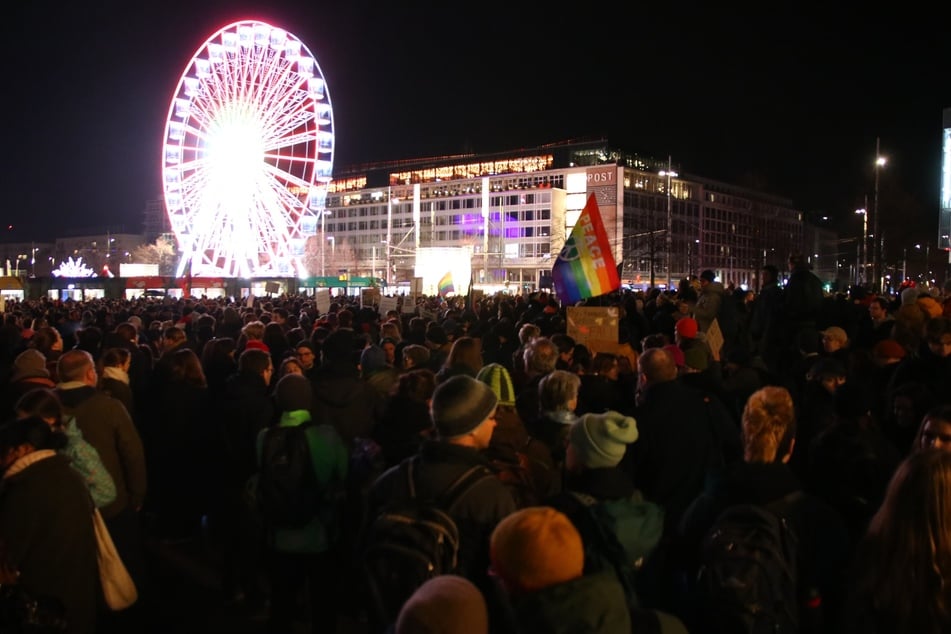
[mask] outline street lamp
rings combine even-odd
[[[879,178],[880,168],[887,164],[887,159],[880,154],[880,138],[876,137],[876,144],[875,176],[874,187],[873,245],[872,256],[872,272],[875,277],[875,283],[877,290],[882,291],[878,283],[879,279],[877,271],[878,264],[880,257],[880,251],[881,239],[879,231]]]
[[[668,169],[660,171],[659,175],[666,178],[666,201],[667,205],[666,210],[667,221],[666,236],[666,246],[667,286],[668,292],[671,288],[672,275],[671,268],[672,234],[672,216],[671,193],[671,178],[679,175],[671,169],[671,158],[669,154],[668,159]]]
[[[861,247],[862,253],[862,267],[861,282],[864,286],[867,282],[868,250],[868,214],[866,209],[862,208],[855,211],[856,214],[861,214],[863,218],[863,238]]]

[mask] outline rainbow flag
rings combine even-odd
[[[591,194],[578,220],[552,268],[552,279],[558,299],[564,304],[573,304],[582,299],[599,296],[615,290],[620,287],[620,280],[609,242],[601,218],[595,196]]]
[[[439,280],[438,285],[438,294],[443,296],[451,292],[455,292],[451,274],[451,271],[447,271],[443,277]]]

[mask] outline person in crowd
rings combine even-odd
[[[399,380],[399,373],[386,362],[386,352],[379,345],[369,344],[361,352],[359,365],[361,378],[370,385],[384,398],[389,395]]]
[[[781,507],[798,540],[796,568],[798,572],[799,596],[812,598],[823,607],[820,621],[834,623],[843,604],[845,589],[845,571],[848,567],[851,545],[843,521],[836,511],[820,499],[804,492],[801,485],[788,466],[792,454],[799,446],[796,437],[796,414],[792,397],[784,387],[766,386],[751,395],[742,413],[743,460],[732,464],[723,479],[716,482],[715,487],[698,495],[684,514],[678,528],[685,549],[693,563],[688,563],[687,578],[694,578],[701,541],[720,513],[729,506],[747,503],[763,506]],[[702,622],[697,624],[695,615],[687,618],[691,630],[704,631]],[[811,607],[804,603],[803,611]]]
[[[951,394],[951,319],[944,317],[937,317],[927,321],[924,327],[924,340],[926,345],[921,347],[919,354],[906,357],[894,371],[888,390],[892,392],[903,384],[914,381],[923,384],[934,394],[940,398],[948,398],[942,395]]]
[[[486,602],[480,590],[469,580],[459,575],[437,575],[422,584],[413,594],[401,609],[395,625],[395,634],[489,634],[489,616]]]
[[[422,441],[413,473],[417,497],[434,500],[472,466],[482,465],[491,470],[491,463],[485,455],[496,425],[495,416],[498,398],[485,383],[461,374],[446,380],[435,388],[430,409],[436,437]],[[500,520],[516,510],[515,501],[509,489],[497,478],[486,478],[477,482],[470,491],[456,503],[452,516],[460,530],[459,574],[468,578],[485,592],[491,587],[486,572],[488,568],[488,541],[492,531]],[[370,490],[368,517],[375,517],[388,501],[407,498],[409,493],[405,475],[398,465],[381,474]]]
[[[819,331],[825,297],[822,282],[812,271],[806,256],[800,252],[792,252],[788,259],[789,276],[782,294],[782,312],[784,319],[783,361],[779,367],[783,367],[797,359],[797,344],[801,332]]]
[[[156,514],[155,532],[164,540],[186,540],[198,537],[201,519],[207,513],[211,492],[208,487],[212,476],[207,458],[218,440],[213,408],[199,356],[191,348],[181,348],[167,355],[168,376],[166,381],[154,386],[157,401],[151,405],[146,414],[149,444],[148,450],[152,489],[150,500],[151,511]]]
[[[226,381],[237,371],[236,348],[236,341],[230,337],[216,337],[205,344],[201,354],[201,364],[211,393],[217,395],[224,389]]]
[[[847,382],[847,371],[844,365],[836,359],[825,357],[819,359],[809,370],[806,376],[807,380],[804,390],[798,399],[794,398],[799,412],[797,436],[798,450],[793,455],[791,467],[801,479],[806,479],[812,443],[815,438],[834,425],[836,421],[835,399],[836,391]]]
[[[525,347],[524,356],[522,363],[522,374],[524,381],[521,386],[516,383],[516,406],[521,417],[526,424],[537,419],[540,411],[539,394],[539,387],[542,380],[556,369],[558,357],[558,347],[547,337],[538,336],[530,340]]]
[[[401,367],[401,371],[406,372],[416,369],[423,368],[430,369],[430,351],[427,347],[417,344],[409,344],[402,348],[401,356],[402,362]]]
[[[47,369],[50,373],[50,378],[54,383],[58,381],[56,373],[56,366],[59,358],[62,354],[64,350],[64,340],[59,330],[51,325],[37,329],[28,346],[35,349],[43,355],[46,361],[46,365]]]
[[[261,340],[267,347],[272,357],[272,362],[275,366],[279,366],[292,348],[285,330],[281,324],[272,321],[265,324]],[[275,382],[281,378],[280,376],[275,376]]]
[[[113,348],[122,348],[129,351],[131,359],[125,373],[129,376],[129,386],[132,391],[132,401],[142,401],[147,397],[153,361],[152,351],[148,346],[139,342],[139,334],[141,323],[136,325],[135,320],[140,320],[136,315],[131,315],[128,320],[118,324],[112,331],[105,334],[102,341],[102,347],[104,351]],[[129,409],[129,413],[136,417],[133,411]]]
[[[538,386],[538,398],[539,406],[536,416],[526,421],[526,429],[531,436],[544,444],[551,453],[553,462],[558,470],[564,464],[566,441],[571,424],[577,420],[576,410],[578,403],[578,397],[581,381],[579,375],[563,370],[555,370],[543,377]]]
[[[754,356],[760,358],[770,372],[776,374],[780,371],[778,354],[782,348],[784,338],[782,334],[784,316],[782,312],[783,289],[780,285],[778,268],[770,263],[761,268],[761,286],[752,306],[749,327]]]
[[[214,395],[213,404],[217,426],[214,436],[216,440],[208,456],[208,468],[212,478],[209,484],[214,500],[210,516],[211,535],[221,549],[222,590],[227,600],[253,606],[265,603],[266,593],[259,577],[262,565],[261,532],[256,516],[245,500],[246,485],[257,469],[255,446],[257,435],[277,418],[269,388],[274,368],[268,351],[252,348],[242,352],[238,359],[237,372],[227,379],[221,392]]]
[[[434,373],[429,368],[418,368],[401,374],[393,392],[387,396],[381,421],[374,429],[373,436],[381,448],[387,468],[396,465],[404,459],[417,453],[422,441],[432,436],[433,427],[429,412],[430,402],[437,384]]]
[[[424,344],[430,351],[429,367],[436,373],[440,370],[445,363],[451,350],[452,343],[449,338],[444,327],[435,321],[432,321],[426,324]]]
[[[142,524],[139,515],[147,495],[147,467],[142,439],[123,403],[97,390],[98,378],[92,356],[84,350],[68,350],[60,357],[57,364],[59,381],[55,390],[63,406],[65,415],[74,417],[84,437],[97,451],[116,486],[116,499],[100,510],[118,551],[137,586],[141,595],[147,595]]]
[[[271,600],[268,621],[268,631],[278,634],[292,631],[295,601],[302,589],[307,588],[311,632],[335,632],[338,601],[338,569],[340,565],[335,548],[340,538],[340,517],[333,513],[334,508],[322,509],[306,524],[299,528],[271,527],[267,530],[268,565]],[[330,424],[308,426],[305,431],[311,463],[318,486],[330,488],[337,482],[341,489],[347,473],[347,451],[340,436]],[[275,404],[280,417],[277,426],[297,426],[310,422],[313,391],[309,380],[301,374],[290,374],[278,380],[275,392]],[[260,461],[266,430],[261,430],[256,440],[256,452]]]
[[[879,342],[891,338],[895,321],[890,312],[887,298],[879,296],[870,299],[864,318],[858,323],[856,341],[859,348],[870,349]]]
[[[580,415],[591,412],[598,413],[610,410],[619,411],[629,411],[633,409],[633,398],[628,399],[622,389],[622,385],[619,381],[619,361],[616,355],[604,352],[599,352],[594,355],[589,371],[580,376],[581,382],[579,390],[578,405],[576,412]]]
[[[296,344],[295,354],[303,370],[303,374],[310,379],[316,367],[317,361],[317,356],[313,344],[308,340],[302,340]]]
[[[847,333],[843,328],[836,326],[831,326],[820,332],[822,347],[822,356],[838,360],[848,371],[853,367],[851,346]]]
[[[454,340],[451,345],[450,352],[443,365],[436,373],[437,382],[441,382],[452,376],[463,374],[475,378],[483,366],[481,344],[479,340],[468,336],[463,336]]]
[[[352,447],[355,438],[370,438],[375,427],[383,415],[384,397],[373,387],[360,377],[358,364],[354,354],[354,340],[352,331],[338,329],[327,337],[321,347],[321,364],[312,377],[312,383],[315,393],[313,412],[315,422],[328,422],[335,426],[348,447]]]
[[[249,349],[257,349],[270,353],[270,349],[264,340],[265,324],[261,321],[256,319],[248,322],[241,329],[241,335],[238,340],[238,349],[242,351]]]
[[[943,404],[931,409],[924,415],[913,443],[912,450],[917,451],[933,448],[951,452],[951,405]]]
[[[846,633],[878,634],[904,632],[935,634],[951,631],[951,607],[948,589],[951,585],[951,543],[947,538],[951,531],[951,453],[932,449],[913,452],[899,466],[889,484],[884,501],[873,518],[856,554],[849,577],[849,601],[836,630]]]
[[[512,355],[512,378],[517,391],[521,389],[528,379],[525,364],[525,354],[530,342],[536,338],[541,336],[541,328],[536,324],[529,322],[521,324],[517,333],[517,346]]]
[[[507,516],[495,528],[491,535],[490,547],[492,571],[512,608],[514,631],[520,634],[536,633],[575,632],[610,634],[633,631],[622,587],[612,572],[584,575],[584,550],[581,536],[568,517],[553,508],[540,506],[522,509]]]
[[[46,360],[42,353],[33,348],[28,348],[18,354],[14,359],[12,372],[4,385],[0,389],[0,413],[3,421],[13,415],[15,405],[18,399],[27,392],[39,388],[54,388],[55,384],[47,367]]]
[[[93,505],[87,487],[66,456],[57,452],[66,446],[67,438],[39,417],[32,416],[5,423],[0,429],[0,468],[3,472],[0,494],[0,532],[7,559],[16,565],[18,582],[34,593],[54,598],[63,604],[70,634],[92,634],[97,631],[97,602],[99,583],[96,540],[92,519]]]
[[[508,483],[513,487],[517,503],[521,506],[537,503],[557,491],[560,475],[555,468],[550,449],[543,443],[530,436],[515,406],[515,390],[511,375],[503,364],[491,363],[481,369],[476,378],[490,387],[498,400],[496,411],[496,426],[486,453],[503,475],[507,473],[514,475]]]
[[[64,433],[67,443],[58,451],[69,459],[71,465],[80,475],[87,486],[94,504],[99,509],[112,503],[116,497],[116,487],[111,475],[105,467],[96,449],[85,440],[76,424],[75,418],[65,416],[59,399],[53,390],[45,388],[37,388],[23,395],[15,404],[16,418],[39,417],[52,427],[54,431]]]
[[[870,408],[871,400],[866,387],[856,381],[848,381],[836,389],[834,396],[834,416],[831,425],[821,431],[811,442],[807,466],[803,481],[806,489],[825,500],[838,511],[845,521],[854,543],[863,534],[868,522],[883,500],[885,489],[891,476],[904,454],[896,450],[872,419]]]
[[[126,348],[113,347],[105,349],[100,356],[98,363],[99,382],[98,389],[122,402],[131,417],[136,421],[136,413],[133,392],[130,383],[130,370],[132,359],[132,353]]]
[[[299,374],[303,375],[304,372],[301,364],[297,357],[293,356],[287,356],[280,362],[277,373],[277,382],[279,380],[288,374]]]
[[[678,372],[672,356],[660,347],[644,350],[638,361],[639,385],[638,405],[634,413],[639,431],[639,440],[626,452],[621,465],[632,477],[634,483],[646,498],[665,507],[665,530],[671,535],[685,509],[702,491],[708,476],[722,469],[726,463],[738,459],[739,431],[726,420],[716,415],[703,394],[682,384],[678,379]]]

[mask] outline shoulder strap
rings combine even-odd
[[[416,494],[414,469],[417,458],[417,456],[415,455],[402,461],[400,467],[405,473],[407,481],[407,489],[410,499],[416,499]]]
[[[597,504],[598,500],[594,497],[588,494],[582,492],[574,491],[569,491],[570,494],[580,502],[583,506],[589,507]]]
[[[462,474],[446,489],[444,493],[437,498],[438,505],[451,515],[451,513],[460,500],[479,482],[488,477],[495,477],[492,471],[483,465],[475,465],[467,470]]]

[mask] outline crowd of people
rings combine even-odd
[[[698,583],[706,537],[722,511],[739,503],[770,507],[782,500],[796,541],[797,590],[802,598],[800,632],[951,632],[951,300],[939,291],[908,287],[893,297],[858,287],[829,294],[799,255],[792,255],[786,273],[764,266],[761,287],[751,292],[723,284],[708,270],[669,290],[619,291],[588,302],[618,308],[618,342],[613,349],[592,350],[569,334],[567,308],[547,293],[469,298],[433,297],[383,315],[355,298],[339,297],[322,313],[311,296],[7,302],[0,333],[0,470],[0,584],[58,601],[70,632],[148,631],[155,607],[146,540],[175,544],[200,539],[217,550],[222,603],[261,605],[270,632],[291,632],[300,620],[316,632],[334,632],[347,620],[373,632],[688,632],[713,634]],[[372,612],[359,562],[367,527],[386,504],[411,494],[398,466],[414,459],[416,494],[436,497],[475,464],[494,473],[451,510],[461,536],[458,568],[424,583],[389,620]],[[333,512],[292,530],[269,527],[249,486],[260,469],[262,435],[269,427],[311,422],[309,442],[317,480],[344,483]],[[90,513],[97,507],[140,593],[135,607],[115,613],[102,605]],[[634,562],[599,556],[587,505],[620,500],[635,505],[642,519],[613,535],[626,551],[641,548]]]

